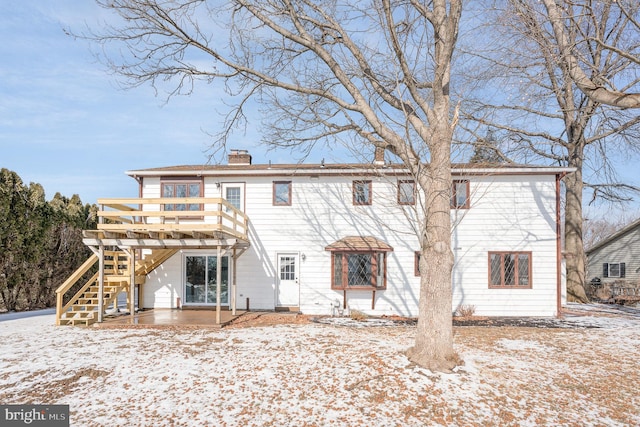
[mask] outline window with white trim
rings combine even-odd
[[[608,278],[626,278],[626,263],[603,263],[603,277]]]

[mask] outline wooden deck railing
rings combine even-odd
[[[60,286],[56,290],[56,322],[59,326],[61,316],[75,301],[69,301],[65,306],[64,301],[64,295],[93,267],[98,260],[97,256],[93,254]],[[81,291],[82,291],[96,281],[97,273],[83,285]],[[77,292],[76,295],[78,295],[82,292]]]
[[[245,213],[239,210],[224,199],[218,198],[188,197],[190,198],[135,198],[97,199],[100,206],[98,230],[115,233],[136,233],[147,234],[151,237],[159,233],[175,233],[213,235],[221,232],[242,239],[247,240],[248,218]]]

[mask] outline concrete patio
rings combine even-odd
[[[149,309],[142,311],[136,312],[133,317],[126,313],[118,315],[113,315],[105,316],[103,323],[96,323],[93,327],[116,327],[128,325],[133,325],[153,327],[184,326],[190,326],[212,328],[220,328],[230,323],[239,317],[246,313],[246,311],[237,311],[234,316],[231,310],[221,310],[221,322],[216,324],[216,311],[213,309]]]

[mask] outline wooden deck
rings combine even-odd
[[[198,249],[217,250],[218,257],[231,256],[234,263],[249,247],[247,215],[222,198],[188,197],[166,198],[135,198],[99,199],[98,224],[96,230],[83,230],[83,242],[94,254],[56,290],[57,298],[56,324],[88,325],[104,321],[104,311],[122,291],[128,294],[128,304],[134,305],[135,286],[138,286],[138,298],[142,298],[146,276],[180,249]],[[228,323],[227,314],[216,320],[215,310],[210,320],[207,316],[169,315],[165,313],[141,313],[126,320],[122,318],[110,320],[108,324],[136,324],[140,325],[189,324],[204,326]],[[80,290],[73,296],[66,295],[78,283],[83,283]],[[95,269],[95,263],[99,271],[87,280],[85,276]],[[230,303],[235,304],[235,293]]]
[[[215,309],[199,309],[195,310],[167,309],[150,309],[136,313],[133,317],[127,314],[116,316],[106,316],[103,322],[94,324],[94,327],[102,328],[131,326],[138,327],[160,328],[169,327],[175,328],[186,327],[211,328],[220,328],[225,326],[246,313],[246,311],[236,311],[235,317],[230,310],[221,310],[221,323],[216,325],[216,313]]]
[[[99,222],[96,230],[83,230],[83,242],[88,246],[112,246],[147,249],[176,247],[181,248],[209,248],[221,246],[244,250],[248,247],[248,218],[245,213],[237,209],[224,199],[216,198],[192,197],[194,198],[141,198],[97,199],[100,208],[97,213]]]

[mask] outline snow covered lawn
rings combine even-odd
[[[455,328],[456,349],[466,362],[456,374],[433,374],[410,363],[403,353],[414,341],[415,326],[386,326],[352,327],[348,324],[288,324],[221,329],[106,329],[53,326],[55,317],[48,315],[0,322],[0,404],[70,404],[72,426],[440,426],[535,426],[542,425],[617,426],[640,425],[640,309],[615,310],[605,305],[570,306],[571,314],[554,328],[464,326]]]

